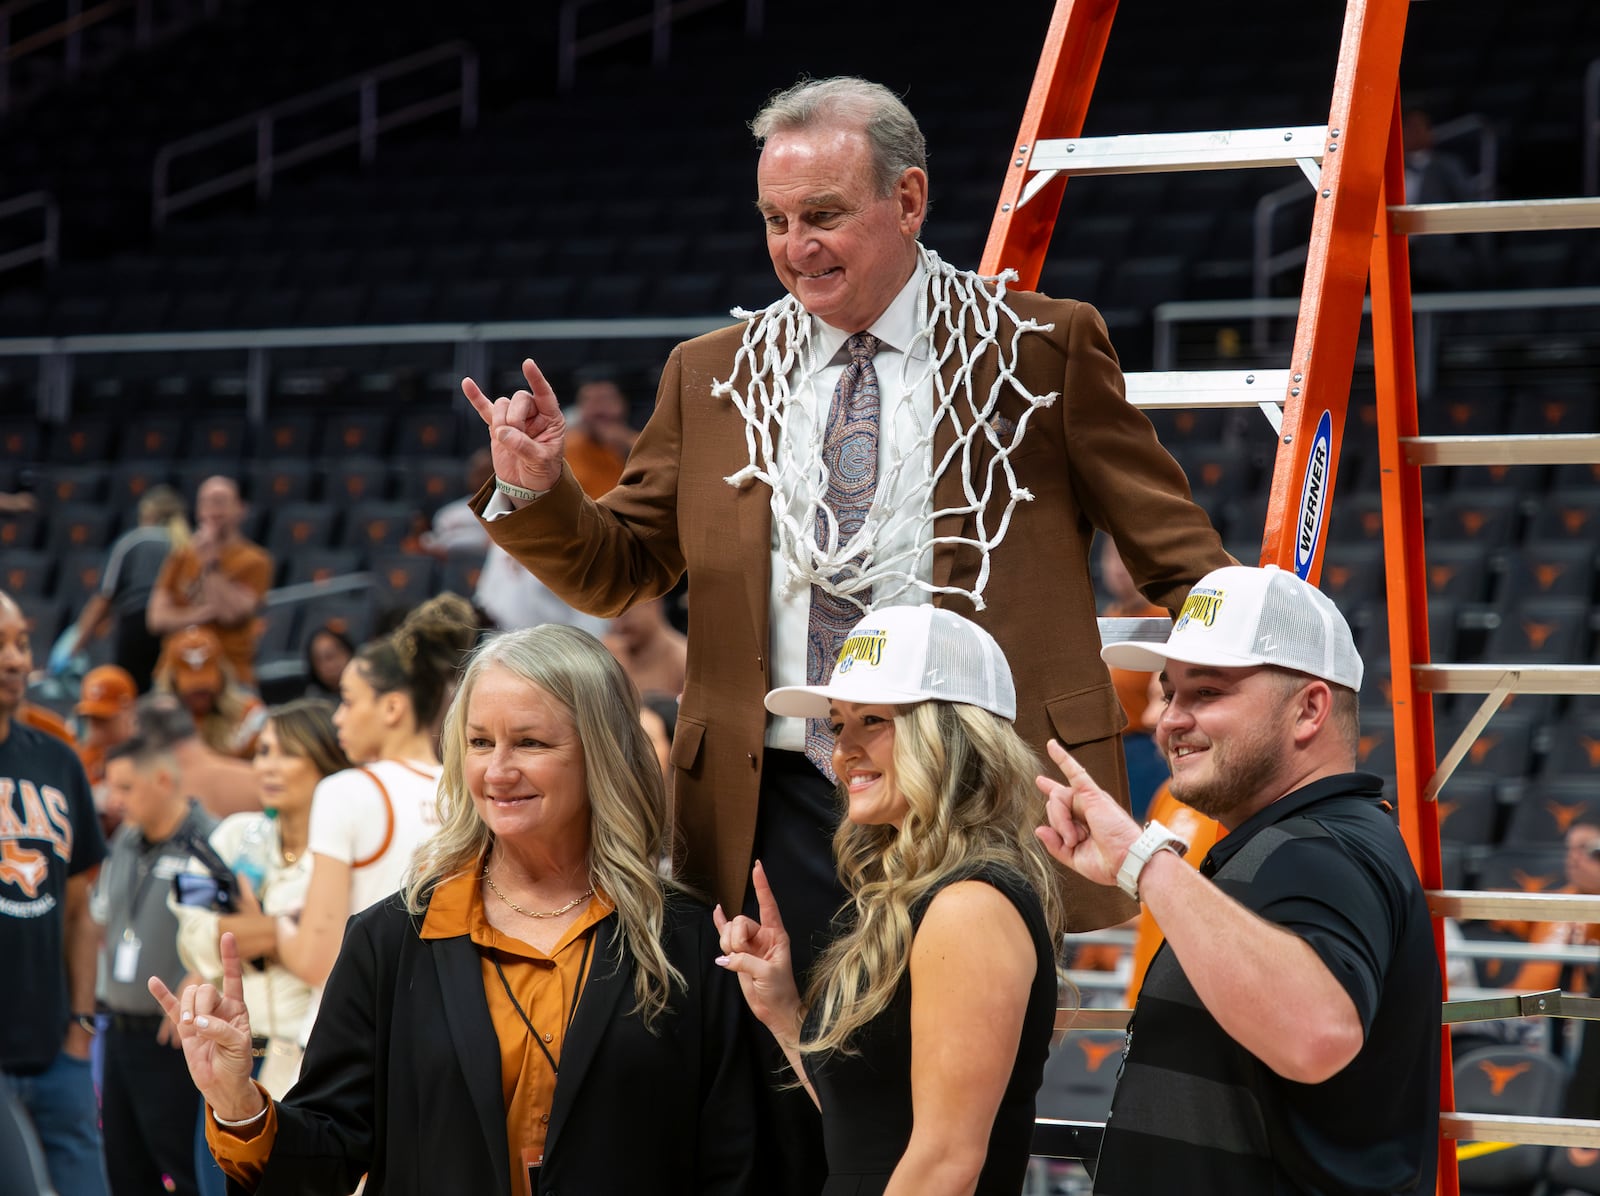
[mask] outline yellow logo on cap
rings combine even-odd
[[[1225,596],[1224,591],[1197,588],[1192,590],[1180,611],[1179,617],[1173,629],[1174,633],[1182,630],[1192,620],[1197,621],[1208,627],[1213,626]]]
[[[848,637],[841,648],[835,669],[839,673],[847,673],[855,662],[860,661],[875,667],[880,663],[887,637],[886,632],[880,630],[860,629]]]

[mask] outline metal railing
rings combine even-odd
[[[359,326],[177,333],[97,334],[0,338],[0,357],[36,358],[39,368],[37,415],[42,420],[63,421],[70,417],[72,388],[77,358],[85,354],[238,351],[245,369],[245,404],[248,417],[259,422],[267,414],[271,352],[276,349],[350,346],[448,344],[455,346],[455,370],[462,375],[480,377],[487,371],[489,345],[496,342],[529,342],[579,340],[620,341],[692,337],[732,322],[731,316],[710,313],[699,317],[522,321]]]
[[[724,0],[650,0],[649,11],[588,34],[578,34],[579,14],[596,0],[564,0],[558,16],[557,51],[557,75],[559,88],[564,91],[574,86],[579,59],[594,53],[645,36],[651,39],[651,66],[659,67],[670,59],[672,28],[676,21],[728,2]],[[764,21],[764,0],[744,0],[746,36],[758,36]]]
[[[349,77],[167,144],[158,151],[153,167],[152,220],[157,229],[175,212],[245,186],[253,186],[258,201],[270,196],[275,173],[356,146],[364,165],[374,159],[379,135],[459,107],[461,128],[470,129],[476,125],[478,96],[478,55],[468,44],[453,42]],[[248,164],[220,172],[182,189],[173,190],[170,179],[174,163],[203,151],[248,139],[251,146]],[[379,85],[419,75],[442,62],[459,62],[458,79],[449,89],[386,112],[380,110]],[[355,119],[289,149],[278,145],[278,129],[284,118],[336,105],[353,97],[358,101]]]
[[[146,46],[161,34],[190,23],[181,18],[158,30],[153,0],[93,0],[87,4],[82,0],[10,0],[0,6],[0,113],[8,112],[13,101],[12,64],[22,58],[59,47],[62,57],[62,75],[69,79],[78,75],[84,67],[84,31],[124,13],[132,13],[133,45]],[[47,3],[52,4],[63,13],[59,19],[13,40],[16,18]],[[212,17],[220,7],[220,0],[197,0],[198,17]]]
[[[56,262],[59,252],[60,220],[59,208],[52,194],[42,190],[23,194],[0,203],[0,223],[33,215],[39,220],[38,240],[20,244],[17,248],[0,253],[0,274],[39,260],[52,267]]]
[[[1260,197],[1254,210],[1252,264],[1253,295],[1258,298],[1269,298],[1276,278],[1305,263],[1308,245],[1298,242],[1281,249],[1274,249],[1275,233],[1280,216],[1290,209],[1313,200],[1316,194],[1302,178]],[[1477,114],[1468,114],[1437,126],[1434,131],[1434,147],[1453,142],[1470,142],[1477,166],[1467,174],[1472,191],[1471,198],[1486,200],[1493,197],[1499,154],[1499,136],[1493,125]],[[1262,330],[1258,324],[1254,329],[1259,349]],[[1600,80],[1600,72],[1590,68],[1596,80]]]

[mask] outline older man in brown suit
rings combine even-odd
[[[751,125],[763,145],[756,181],[770,255],[789,296],[735,325],[677,346],[663,371],[655,412],[634,448],[619,485],[598,502],[586,498],[561,459],[565,425],[554,393],[531,360],[523,365],[529,389],[492,401],[469,379],[463,389],[489,427],[496,477],[474,500],[494,539],[575,607],[607,617],[663,593],[688,572],[689,674],[671,757],[685,873],[731,911],[747,906],[751,859],[761,858],[795,944],[796,972],[802,975],[840,900],[828,849],[838,814],[831,779],[803,755],[808,729],[764,714],[763,693],[831,666],[836,647],[818,629],[831,602],[855,614],[874,605],[938,602],[978,621],[1002,644],[1016,677],[1019,731],[1040,751],[1055,737],[1098,775],[1122,778],[1122,710],[1101,660],[1088,555],[1095,528],[1109,532],[1146,597],[1175,612],[1195,579],[1231,560],[1145,416],[1125,401],[1121,372],[1101,318],[1089,305],[1012,291],[945,264],[918,243],[929,194],[922,137],[909,111],[887,90],[859,79],[808,81],[775,97]],[[1107,926],[1134,913],[1117,892],[1067,879],[1074,928]],[[847,512],[842,482],[863,477],[871,509]],[[848,441],[867,422],[868,439]]]

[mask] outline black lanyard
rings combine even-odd
[[[504,988],[507,997],[551,1066],[553,1074],[559,1075],[558,1065],[544,1041],[513,993],[497,955],[492,955],[491,960]],[[581,992],[585,984],[589,957],[595,930],[591,927],[585,935],[579,970],[574,986],[571,1009],[564,1032],[569,1029],[575,1015]]]

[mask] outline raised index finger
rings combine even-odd
[[[778,904],[767,880],[761,863],[757,860],[753,867],[752,878],[757,900],[760,919],[763,928],[779,931],[783,931],[783,923]]]
[[[232,932],[224,932],[220,940],[220,952],[223,977],[222,992],[225,999],[236,1001],[243,1003],[242,970],[236,939]]]

